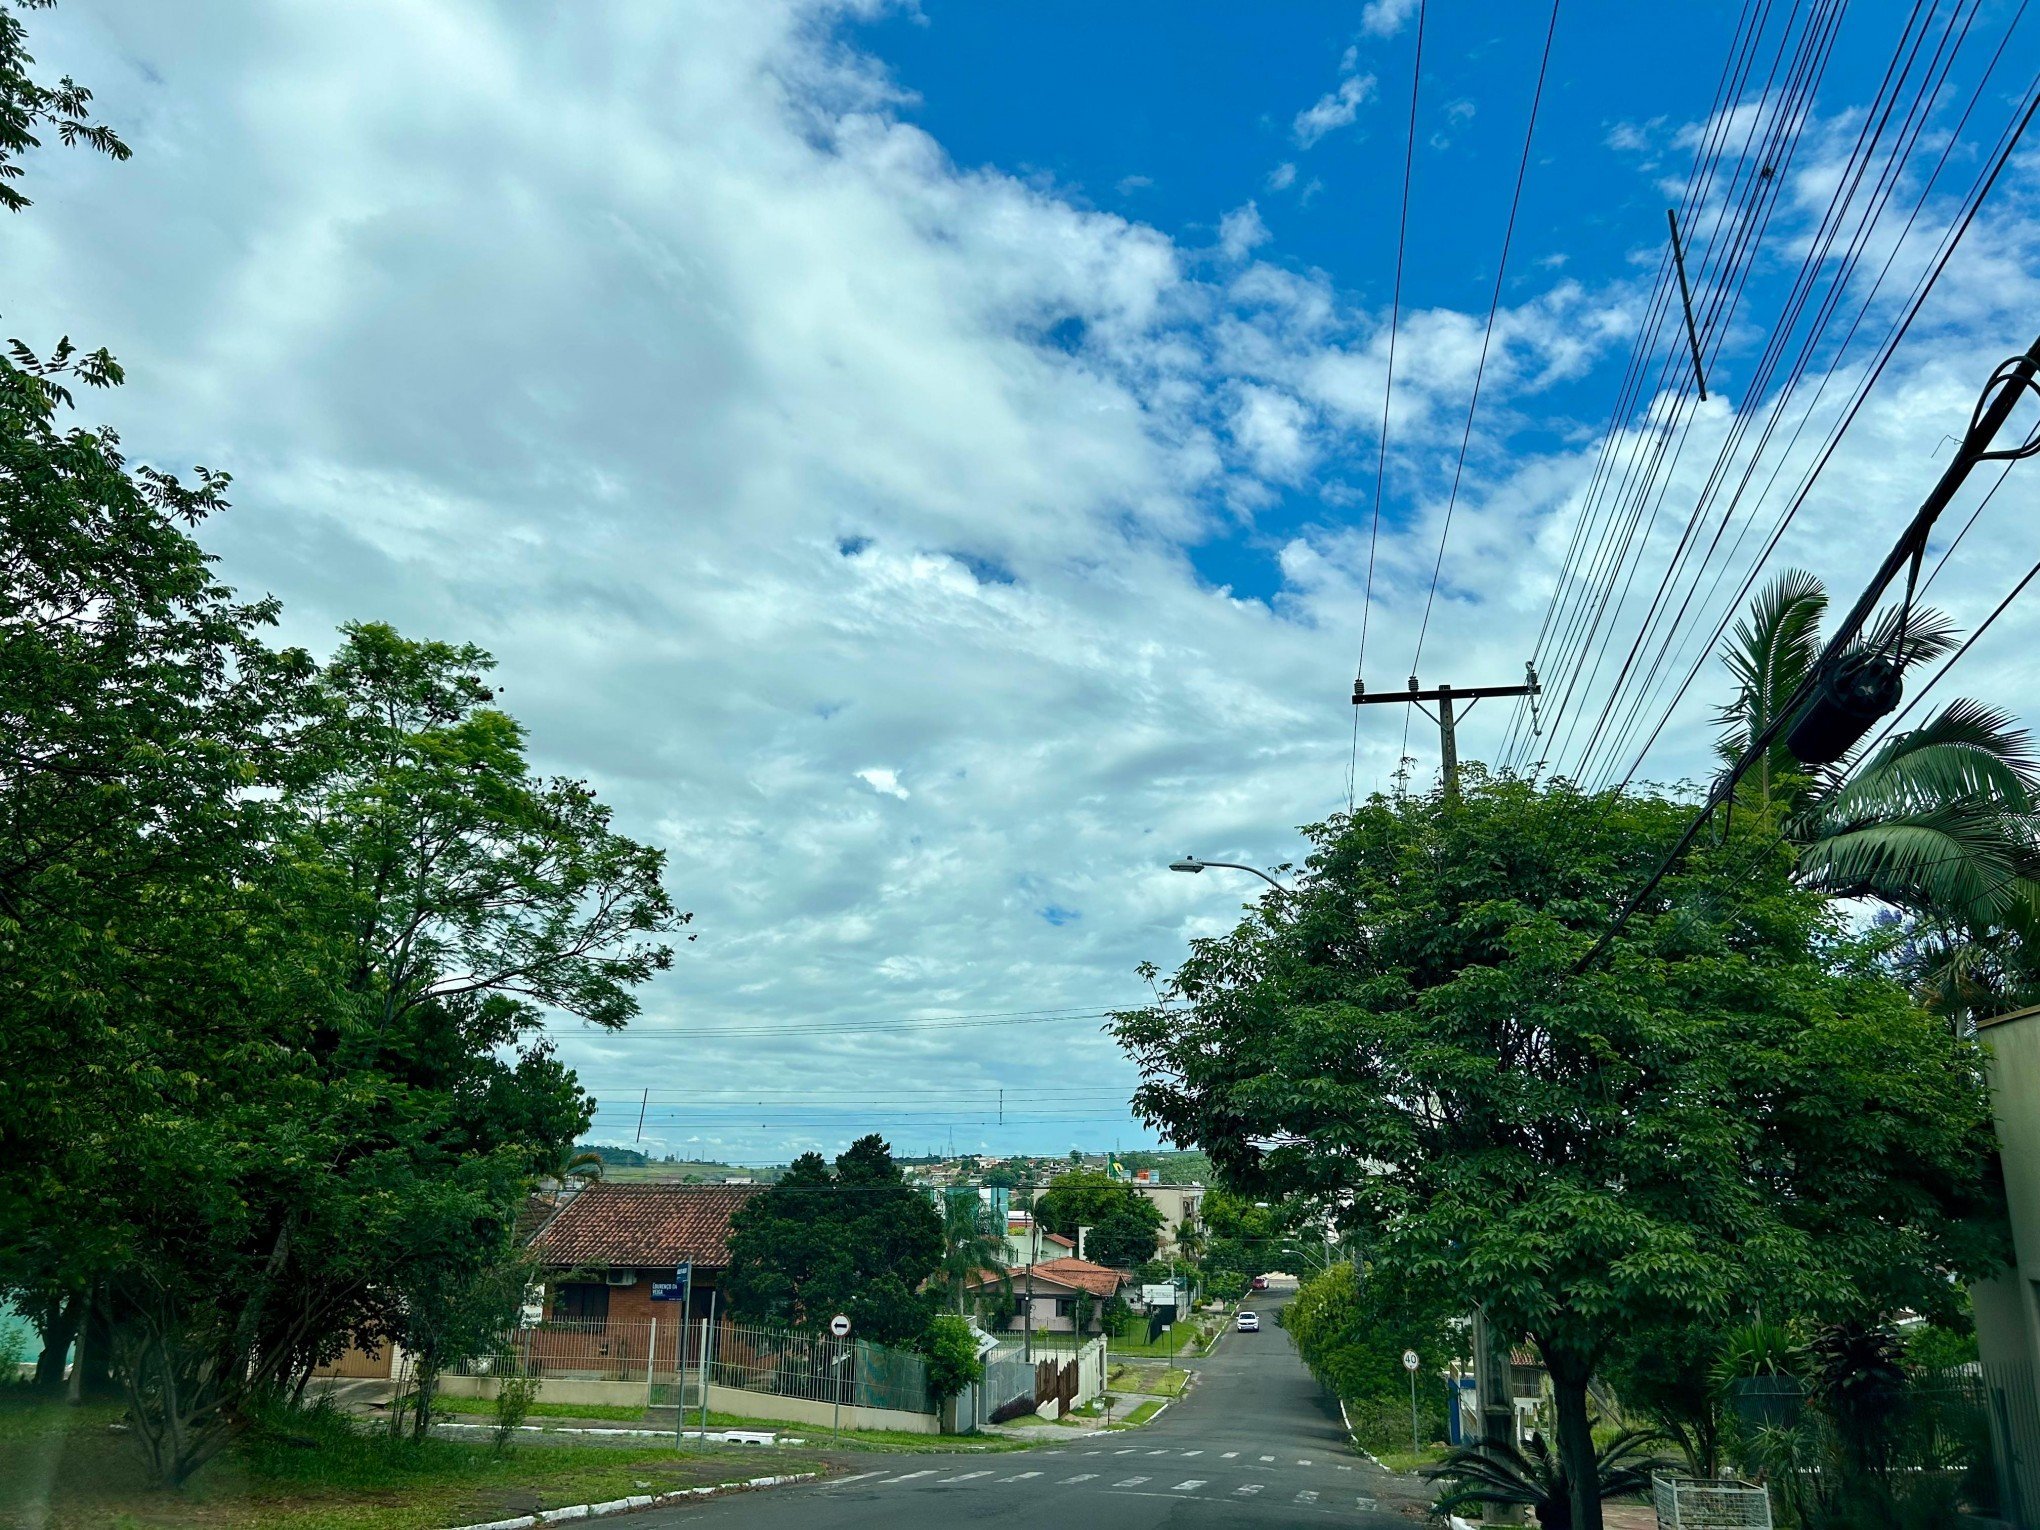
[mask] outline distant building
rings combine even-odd
[[[698,1317],[727,1267],[731,1216],[760,1189],[750,1185],[701,1185],[667,1182],[597,1183],[568,1200],[529,1240],[545,1274],[548,1318],[592,1321],[672,1321],[681,1318],[683,1303]],[[674,1288],[676,1266],[691,1264],[691,1294]]]
[[[1015,1311],[1005,1330],[1013,1333],[1031,1327],[1034,1332],[1076,1333],[1080,1311],[1086,1314],[1083,1333],[1103,1332],[1103,1309],[1109,1298],[1120,1294],[1130,1278],[1123,1272],[1079,1259],[1069,1257],[1037,1263],[1024,1273],[1010,1273],[1002,1278],[987,1271],[969,1289],[973,1298],[1004,1300],[1005,1286],[1010,1283]],[[1031,1306],[1031,1325],[1027,1314]]]

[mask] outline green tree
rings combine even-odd
[[[966,1312],[970,1287],[987,1272],[997,1276],[1001,1293],[1011,1290],[1007,1273],[1004,1219],[983,1202],[974,1188],[948,1191],[941,1200],[942,1249],[933,1280],[935,1287],[960,1315]]]
[[[1200,1144],[1242,1193],[1336,1201],[1375,1270],[1467,1309],[1478,1301],[1504,1333],[1529,1336],[1554,1383],[1559,1448],[1582,1530],[1600,1525],[1586,1386],[1622,1332],[1721,1314],[1764,1296],[1801,1311],[1939,1311],[1950,1302],[1950,1275],[1994,1268],[2002,1238],[1979,1053],[1913,1006],[1817,894],[1793,886],[1787,859],[1748,831],[1677,865],[1597,964],[1573,970],[1682,831],[1691,807],[1657,797],[1538,786],[1471,771],[1458,805],[1438,795],[1371,799],[1350,817],[1307,829],[1314,849],[1294,895],[1216,939],[1199,940],[1154,1007],[1119,1016],[1117,1030],[1146,1075],[1135,1106],[1175,1140]]]
[[[1821,770],[1799,764],[1781,737],[1768,748],[1738,785],[1736,801],[1774,820],[1798,851],[1797,875],[1805,884],[1841,896],[1869,896],[1981,938],[2006,927],[2029,930],[2040,911],[2040,759],[2009,715],[1972,700],[1958,698],[1914,729],[1896,734],[1869,753]],[[1818,578],[1790,569],[1764,587],[1733,631],[1723,659],[1737,685],[1737,698],[1722,710],[1719,750],[1725,761],[1739,757],[1749,740],[1788,707],[1822,651],[1820,627],[1829,599]],[[1895,654],[1904,668],[1943,655],[1954,646],[1954,628],[1941,613],[1922,607],[1903,619],[1889,611],[1869,629],[1858,648]]]
[[[818,1153],[801,1154],[775,1184],[750,1199],[732,1218],[730,1260],[722,1290],[733,1314],[746,1320],[819,1331],[839,1312],[849,1317],[856,1338],[896,1346],[912,1346],[923,1333],[935,1311],[934,1293],[924,1289],[940,1264],[943,1248],[942,1219],[927,1197],[907,1183],[885,1140],[873,1133],[857,1140],[830,1166]]]
[[[1081,1227],[1090,1229],[1085,1237],[1085,1256],[1099,1263],[1130,1268],[1154,1258],[1165,1220],[1158,1206],[1129,1185],[1102,1170],[1074,1168],[1057,1177],[1036,1201],[1034,1210],[1047,1230],[1075,1240]]]
[[[131,150],[108,126],[93,121],[89,109],[93,93],[66,75],[53,86],[40,84],[28,73],[35,60],[27,50],[26,30],[11,5],[0,4],[0,210],[19,212],[31,204],[15,183],[24,176],[21,156],[43,144],[37,133],[54,131],[65,146],[86,146],[119,161],[129,159]],[[50,8],[55,0],[15,0],[21,10]]]
[[[1339,1261],[1301,1284],[1295,1297],[1281,1308],[1280,1321],[1302,1360],[1321,1384],[1349,1403],[1368,1404],[1397,1417],[1397,1429],[1390,1437],[1367,1442],[1377,1449],[1408,1440],[1407,1407],[1409,1376],[1400,1359],[1403,1351],[1414,1349],[1424,1361],[1430,1391],[1446,1360],[1460,1352],[1445,1307],[1425,1292],[1390,1288],[1393,1270],[1362,1270],[1351,1263]],[[1429,1410],[1436,1417],[1434,1389]]]

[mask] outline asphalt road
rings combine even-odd
[[[1258,1334],[1230,1333],[1206,1362],[1197,1385],[1146,1427],[997,1455],[861,1457],[845,1471],[816,1486],[772,1489],[633,1518],[632,1525],[740,1530],[943,1530],[964,1524],[1040,1530],[1043,1525],[1096,1526],[1119,1530],[1156,1530],[1160,1527],[1287,1526],[1334,1521],[1366,1530],[1409,1530],[1410,1521],[1379,1504],[1384,1473],[1346,1446],[1336,1409],[1313,1382],[1271,1316],[1280,1299],[1259,1305],[1265,1325]]]

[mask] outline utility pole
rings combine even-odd
[[[1351,701],[1355,706],[1401,702],[1416,704],[1440,728],[1445,800],[1455,804],[1459,799],[1456,725],[1458,717],[1469,714],[1478,700],[1490,697],[1536,696],[1542,691],[1533,667],[1526,665],[1527,683],[1511,686],[1494,686],[1457,689],[1447,684],[1421,691],[1416,675],[1410,676],[1407,691],[1367,694],[1361,679],[1356,677]],[[1422,705],[1426,701],[1437,703],[1438,711],[1434,714]],[[1465,702],[1464,713],[1455,713],[1455,702]]]

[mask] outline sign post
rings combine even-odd
[[[1412,1455],[1420,1454],[1416,1382],[1416,1376],[1420,1361],[1417,1352],[1413,1350],[1404,1350],[1402,1357],[1402,1363],[1409,1375],[1411,1400],[1412,1438]]]
[[[842,1373],[842,1341],[851,1332],[851,1324],[846,1315],[839,1313],[832,1317],[829,1325],[830,1333],[836,1341],[835,1375],[835,1385],[832,1390],[833,1406],[832,1433],[840,1439],[840,1412],[843,1382]]]

